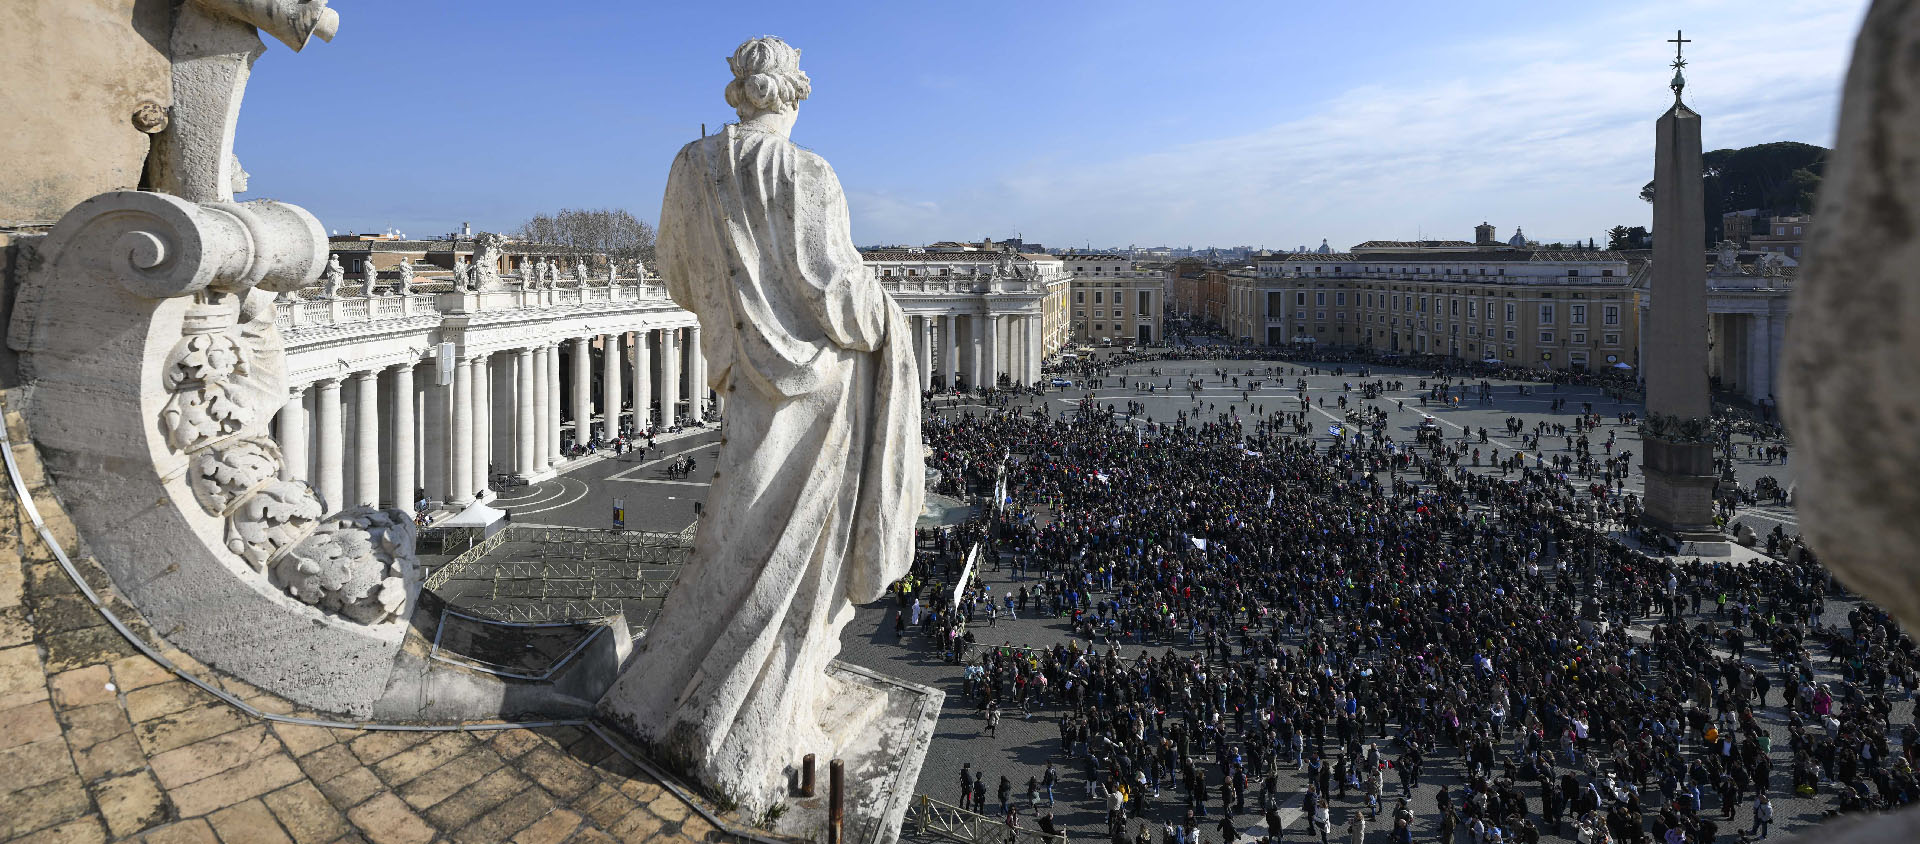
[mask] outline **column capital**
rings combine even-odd
[[[303,383],[299,384],[290,385],[288,389],[288,397],[290,401],[302,399],[308,391],[310,384]]]
[[[371,381],[377,378],[379,373],[379,369],[370,369],[368,370],[359,370],[352,373],[354,379],[362,382]]]
[[[415,360],[394,363],[386,368],[397,372],[402,371],[410,371],[418,365],[420,361]]]

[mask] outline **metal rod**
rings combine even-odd
[[[842,832],[844,821],[844,765],[841,759],[836,758],[830,762],[830,819],[827,844],[841,844],[843,839]]]
[[[815,797],[816,779],[816,759],[815,754],[809,753],[804,756],[803,761],[800,790],[800,797]]]

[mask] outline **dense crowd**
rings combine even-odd
[[[1068,419],[1010,408],[957,420],[929,415],[928,458],[950,492],[989,490],[1005,462],[1009,505],[975,530],[992,533],[982,568],[1008,566],[1015,578],[996,589],[976,580],[950,605],[959,553],[926,555],[902,598],[899,629],[965,667],[961,687],[991,730],[1008,716],[1057,720],[1061,752],[1047,767],[986,781],[987,759],[962,774],[960,805],[1053,833],[1055,799],[1099,801],[1113,841],[1233,841],[1254,824],[1284,838],[1283,810],[1299,810],[1307,835],[1329,840],[1527,842],[1551,833],[1581,840],[1681,844],[1768,833],[1774,798],[1794,792],[1839,813],[1905,804],[1920,797],[1913,770],[1920,733],[1892,713],[1920,685],[1913,642],[1879,609],[1851,602],[1804,547],[1780,564],[1739,566],[1651,556],[1630,538],[1633,515],[1617,485],[1628,464],[1611,449],[1582,465],[1483,455],[1505,471],[1479,469],[1478,437],[1395,442],[1382,425],[1364,424],[1331,445],[1300,434],[1305,412],[1223,413],[1197,406],[1173,423],[1148,423],[1088,402]],[[995,617],[1040,615],[1072,633],[1051,647],[975,647]],[[1407,801],[1437,770],[1459,773],[1434,785],[1437,810],[1416,816]],[[1627,422],[1578,413],[1578,436]]]

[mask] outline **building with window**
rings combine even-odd
[[[1067,254],[1060,256],[1071,277],[1071,304],[1070,337],[1073,342],[1106,345],[1148,345],[1164,341],[1161,325],[1165,306],[1166,274],[1159,271],[1135,269],[1133,263],[1123,256]]]
[[[1460,241],[1368,242],[1345,254],[1292,253],[1261,257],[1254,272],[1236,272],[1229,276],[1229,334],[1242,342],[1266,346],[1312,345],[1365,348],[1411,355],[1445,355],[1466,360],[1494,360],[1513,366],[1596,369],[1623,362],[1638,366],[1638,311],[1626,256],[1608,251],[1546,251],[1490,242],[1483,232],[1479,244]]]
[[[1802,257],[1803,244],[1807,233],[1812,229],[1812,215],[1784,215],[1761,221],[1755,225],[1753,233],[1745,244],[1754,251],[1775,253],[1791,259],[1797,264]]]
[[[969,387],[1004,376],[1017,384],[1039,381],[1041,361],[1058,352],[1068,339],[1067,303],[1071,278],[1060,257],[1041,253],[1003,251],[956,243],[949,248],[890,248],[863,251],[864,265],[904,309],[914,330],[922,359],[931,361],[930,385],[941,388],[956,384]]]

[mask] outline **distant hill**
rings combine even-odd
[[[1823,175],[1828,148],[1788,140],[1735,149],[1714,150],[1703,153],[1707,247],[1718,242],[1722,236],[1722,213],[1746,209],[1761,209],[1766,216],[1811,212]],[[1642,189],[1640,197],[1651,203],[1655,186],[1650,180]]]

